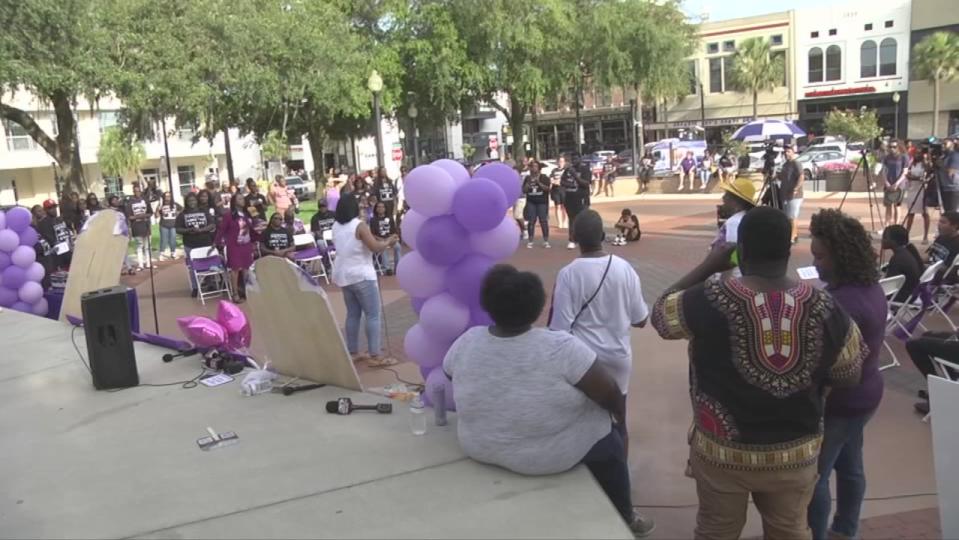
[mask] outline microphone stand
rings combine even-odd
[[[148,250],[147,255],[150,271],[151,299],[154,322],[155,329],[155,333],[159,334],[156,293],[155,290],[154,267],[152,257],[152,226],[151,224],[150,233],[147,237],[147,246]]]

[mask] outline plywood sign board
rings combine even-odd
[[[60,313],[59,320],[66,321],[67,314],[82,319],[80,299],[82,294],[87,292],[119,285],[123,262],[127,254],[129,241],[125,217],[114,210],[102,210],[90,217],[76,240]]]
[[[256,261],[250,274],[246,288],[250,315],[256,348],[265,352],[262,360],[269,359],[277,372],[283,375],[358,391],[362,391],[361,383],[335,319],[326,293],[305,271],[285,258],[266,256]]]
[[[930,408],[933,412],[931,416],[935,470],[938,489],[939,512],[941,523],[942,538],[959,538],[959,452],[959,418],[955,413],[959,408],[959,383],[934,376],[928,376]]]

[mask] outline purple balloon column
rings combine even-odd
[[[408,331],[404,340],[404,348],[408,357],[417,363],[426,382],[425,400],[430,404],[433,391],[439,386],[444,387],[447,406],[454,408],[453,385],[442,371],[442,361],[453,342],[470,327],[492,324],[490,318],[480,305],[479,296],[481,282],[491,266],[515,253],[521,234],[512,218],[505,213],[519,195],[521,186],[519,174],[505,164],[484,165],[471,179],[465,167],[452,160],[441,160],[416,168],[406,177],[404,185],[410,207],[402,226],[404,241],[414,250],[400,260],[396,274],[401,286],[409,295],[420,322]]]
[[[48,310],[47,302],[43,295],[42,280],[44,276],[43,266],[36,262],[37,256],[34,247],[40,237],[31,225],[32,217],[29,210],[23,207],[15,207],[5,212],[0,211],[0,306],[27,313],[45,316]]]

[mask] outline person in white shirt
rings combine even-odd
[[[725,221],[718,231],[716,237],[711,245],[712,249],[721,244],[736,244],[738,240],[738,229],[743,216],[756,205],[753,202],[755,198],[755,187],[751,181],[745,178],[737,178],[731,181],[723,182],[720,186],[725,192],[722,199],[722,205],[719,210],[721,215],[726,217]],[[742,277],[741,272],[737,266],[730,271],[733,277]]]
[[[596,211],[587,210],[578,216],[572,226],[574,235],[580,248],[581,256],[559,271],[555,286],[549,326],[551,330],[569,332],[580,339],[596,353],[598,360],[613,376],[621,392],[627,395],[632,366],[630,335],[632,327],[644,327],[650,311],[643,297],[639,276],[627,261],[603,251],[604,225],[601,217]]]

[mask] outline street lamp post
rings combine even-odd
[[[408,115],[412,122],[411,136],[413,145],[413,156],[412,163],[413,167],[416,167],[418,163],[418,133],[416,125],[416,119],[418,115],[418,111],[415,104],[411,104],[408,110]]]
[[[635,98],[629,100],[630,108],[630,127],[631,131],[630,135],[632,154],[632,168],[633,174],[639,178],[638,165],[637,129],[637,102]]]
[[[892,95],[892,100],[894,104],[894,138],[898,139],[899,131],[899,105],[901,98],[900,93],[896,92]]]
[[[382,132],[380,105],[380,94],[383,88],[383,82],[382,78],[376,70],[373,70],[368,80],[368,88],[373,95],[373,101],[375,128],[375,139],[377,163],[377,167],[384,167],[384,162]]]

